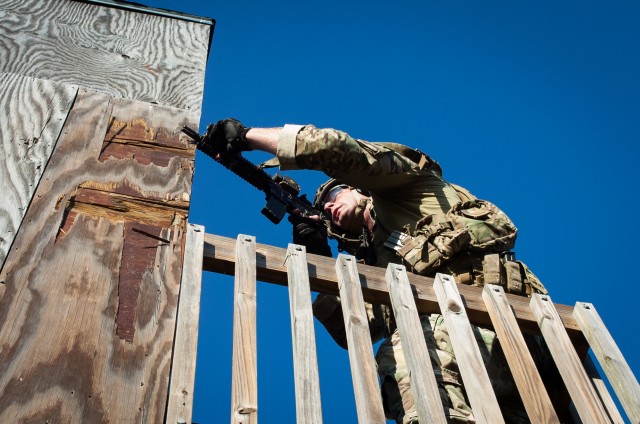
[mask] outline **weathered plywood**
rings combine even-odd
[[[386,424],[376,370],[377,369],[370,336],[367,316],[360,286],[360,282],[355,257],[347,255],[339,254],[335,264],[336,274],[338,279],[342,310],[345,323],[349,357],[358,419],[358,424]]]
[[[413,296],[405,267],[397,264],[388,264],[386,275],[395,318],[402,345],[402,349],[411,377],[411,390],[414,397],[417,412],[420,422],[429,423],[447,423],[442,402],[418,313]]]
[[[287,251],[286,265],[288,272],[288,282],[292,335],[293,361],[296,401],[296,421],[300,424],[322,424],[322,415],[320,389],[312,307],[306,256],[306,247],[290,244]]]
[[[239,235],[237,239],[235,276],[234,287],[233,342],[232,373],[231,424],[254,424],[258,423],[257,376],[256,289],[255,237],[246,235]]]
[[[171,375],[167,408],[166,423],[191,423],[193,411],[194,392],[196,372],[196,366],[200,305],[202,266],[202,257],[204,237],[204,226],[189,224],[187,228],[183,269],[179,298],[178,314],[171,370]]]
[[[0,73],[0,270],[7,254],[57,141],[61,130],[76,95],[77,87],[3,73]]]
[[[199,23],[68,0],[43,1],[39,0],[1,0],[0,5],[0,71],[35,77],[84,87],[111,95],[190,110],[199,114],[203,95],[204,75],[212,26]]]
[[[127,130],[144,128],[149,149],[159,148],[152,141],[162,134],[180,144],[179,130],[183,124],[194,125],[194,116],[183,111],[119,99],[81,89],[67,120],[0,275],[4,292],[0,300],[0,422],[129,422],[158,423],[164,419],[182,262],[184,236],[193,169],[193,149],[184,142],[184,150],[191,152],[191,159],[177,154],[164,166],[139,161],[135,158],[101,157],[104,145],[111,143],[110,129],[120,122]],[[139,141],[144,137],[131,133],[128,137]]]

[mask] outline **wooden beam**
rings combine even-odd
[[[196,363],[199,322],[202,267],[202,256],[204,233],[204,227],[198,225],[188,224],[178,305],[176,329],[172,361],[168,403],[165,424],[186,423],[191,423],[193,409]]]
[[[235,239],[206,233],[205,238],[203,270],[234,275]],[[286,249],[258,243],[256,247],[257,278],[261,281],[283,285],[287,285],[287,272],[284,262],[286,255]],[[338,284],[335,269],[336,259],[312,254],[307,254],[311,290],[318,292],[339,295]],[[385,275],[385,269],[366,265],[359,264],[358,267],[364,300],[368,302],[391,305]],[[439,313],[439,308],[433,287],[433,278],[408,274],[419,313]],[[482,288],[460,285],[458,289],[462,297],[470,321],[475,324],[492,325],[485,303],[482,298]],[[541,334],[535,318],[529,307],[529,298],[507,294],[506,296],[510,303],[517,321],[523,332]],[[579,351],[587,344],[573,315],[573,307],[556,303],[555,307],[569,335]]]
[[[559,423],[560,421],[556,414],[549,396],[523,336],[518,327],[515,319],[507,301],[502,287],[495,285],[486,285],[483,291],[483,297],[487,305],[494,324],[495,331],[507,361],[531,422],[538,423]]]
[[[640,422],[640,386],[624,357],[592,303],[577,302],[574,314],[584,333],[594,353],[617,395],[631,422],[636,423]]]
[[[505,422],[503,418],[485,366],[475,337],[454,279],[450,275],[437,274],[434,284],[435,289],[450,339],[467,395],[477,423],[496,424]]]
[[[231,424],[254,424],[258,423],[257,382],[257,344],[256,323],[257,319],[256,310],[256,284],[255,237],[246,235],[239,235],[237,239],[237,254],[234,295],[233,336]]]
[[[322,417],[321,400],[313,315],[306,256],[306,247],[294,244],[289,244],[286,263],[289,279],[289,295],[291,322],[295,390],[296,402],[296,422],[302,424],[322,424]]]
[[[411,390],[413,394],[419,421],[425,423],[437,423],[446,424],[446,418],[438,387],[422,327],[410,286],[405,266],[390,263],[387,268],[386,275],[393,306],[394,317],[396,321],[404,355],[411,378]]]
[[[561,323],[558,315],[548,295],[535,294],[532,298],[531,307],[538,320],[542,333],[565,384],[581,420],[586,423],[610,423],[609,417],[576,352],[573,348]]]
[[[377,368],[369,331],[368,320],[359,282],[358,271],[355,258],[351,256],[340,254],[335,265],[336,272],[339,282],[340,294],[342,309],[346,330],[349,357],[358,419],[358,424],[382,424],[386,423],[376,371]]]

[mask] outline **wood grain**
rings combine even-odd
[[[339,254],[335,264],[335,268],[338,281],[343,315],[345,323],[349,357],[358,419],[359,424],[382,424],[386,423],[382,404],[381,395],[376,372],[377,368],[374,356],[368,324],[368,320],[362,295],[355,257],[347,255]]]
[[[206,233],[205,240],[203,270],[233,275],[235,256],[235,239]],[[285,264],[286,249],[269,245],[257,243],[256,247],[257,257],[257,278],[262,281],[284,285],[288,284]],[[311,290],[335,295],[339,294],[335,269],[336,259],[307,253]],[[391,305],[385,275],[385,269],[359,264],[359,274],[363,296],[367,302]],[[407,274],[412,288],[419,313],[439,313],[439,308],[433,288],[433,278],[425,277],[413,274]],[[458,289],[463,299],[470,321],[475,324],[492,325],[482,296],[482,288],[460,285]],[[529,298],[507,294],[507,298],[512,307],[519,325],[523,332],[539,334],[540,330],[534,316],[529,307]],[[567,330],[575,344],[583,348],[588,346],[572,314],[574,308],[567,305],[555,304],[557,309]]]
[[[0,73],[0,261],[0,270],[9,250],[59,137],[63,125],[75,98],[78,87],[15,75]]]
[[[180,278],[182,271],[182,248],[193,169],[192,162],[177,157],[165,167],[137,162],[134,158],[98,160],[111,121],[143,119],[157,132],[166,127],[177,139],[181,123],[194,124],[193,115],[187,112],[120,99],[80,89],[19,231],[0,274],[4,291],[0,300],[0,422],[128,422],[155,423],[164,420]],[[103,207],[96,203],[93,210],[76,210],[74,197],[83,187],[110,192],[126,189],[137,201],[160,207],[163,201],[183,200],[183,207],[171,206],[174,219],[157,234],[140,234],[155,252],[152,265],[142,275],[132,317],[132,342],[116,335],[121,269],[129,261],[123,255],[125,225],[138,220],[124,208],[113,214],[92,213]]]
[[[287,250],[287,257],[285,262],[288,272],[288,283],[290,305],[293,357],[296,404],[296,421],[300,424],[307,424],[322,423],[322,415],[320,390],[313,315],[306,257],[306,247],[290,244]]]
[[[590,355],[587,355],[584,361],[584,367],[596,390],[613,424],[624,424],[625,422],[620,413],[614,401],[609,392],[605,383],[602,379]]]
[[[594,353],[610,382],[631,422],[640,423],[640,386],[624,357],[592,303],[578,302],[574,310],[574,316],[582,329]]]
[[[414,398],[419,421],[426,423],[447,423],[439,391],[417,309],[413,296],[405,267],[397,264],[388,264],[386,276],[395,318],[402,346],[402,350],[411,376],[411,390]]]
[[[451,276],[437,274],[434,283],[434,287],[445,323],[457,361],[464,384],[465,389],[475,418],[478,423],[496,424],[504,422],[498,403],[481,356],[478,344],[474,342],[476,340],[455,282]]]
[[[140,13],[69,0],[44,1],[38,0],[1,0],[0,5],[0,71],[81,86],[114,96],[184,109],[200,114],[204,83],[204,75],[209,46],[209,34],[213,26],[164,17],[148,13]]]
[[[256,287],[255,236],[239,235],[237,239],[234,296],[233,335],[231,424],[256,424],[258,419],[257,380]]]
[[[497,285],[486,285],[483,290],[483,298],[486,303],[499,341],[530,420],[535,423],[561,423],[554,409],[550,398],[545,387],[523,336],[519,329],[502,287]]]
[[[180,287],[175,339],[172,360],[169,394],[167,405],[166,423],[191,423],[192,419],[196,370],[197,347],[199,323],[202,267],[202,257],[204,237],[204,226],[189,224],[187,228],[183,269]]]
[[[561,323],[558,315],[549,296],[536,294],[531,297],[531,308],[538,320],[542,333],[578,413],[582,421],[586,423],[610,423],[609,418],[586,372]]]

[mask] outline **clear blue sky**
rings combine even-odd
[[[421,148],[442,164],[446,178],[497,204],[510,215],[520,229],[516,252],[546,284],[555,302],[573,305],[577,301],[593,302],[637,376],[640,372],[636,323],[639,297],[637,246],[640,239],[637,159],[640,155],[640,3],[633,1],[417,1],[395,2],[369,1],[199,1],[137,0],[145,4],[213,18],[217,21],[209,61],[201,126],[225,117],[236,117],[249,126],[279,126],[286,123],[312,124],[346,130],[355,137],[376,141],[395,141]],[[235,238],[239,233],[257,236],[257,242],[286,247],[290,240],[290,226],[286,221],[275,227],[260,214],[264,196],[198,152],[190,221],[206,226],[207,232]],[[204,275],[194,421],[201,423],[217,423],[229,421],[232,308],[232,282],[227,276]],[[295,423],[287,288],[258,283],[259,418],[262,423]],[[318,326],[317,333],[325,423],[356,423],[347,355]],[[290,173],[310,195],[325,178],[317,172],[299,171]],[[255,162],[265,159],[258,152],[246,155]]]

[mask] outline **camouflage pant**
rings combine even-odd
[[[421,316],[422,326],[448,422],[455,423],[476,423],[459,376],[457,361],[452,349],[448,333],[442,315],[434,314]],[[376,356],[385,412],[388,419],[394,419],[399,424],[418,424],[417,414],[410,388],[410,379],[397,330],[381,344]],[[528,418],[494,332],[490,330],[472,326],[494,390],[507,423],[529,423]]]

